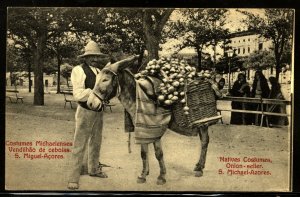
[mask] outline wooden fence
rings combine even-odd
[[[283,113],[273,112],[274,108],[279,105],[290,106],[292,102],[293,101],[274,99],[257,98],[241,97],[235,97],[228,96],[218,99],[220,100],[233,102],[232,101],[236,102],[247,103],[248,103],[260,105],[260,110],[256,110],[238,109],[218,109],[218,111],[228,111],[242,113],[261,114],[261,118],[260,125],[261,127],[263,123],[263,120],[266,116],[267,126],[268,124],[268,116],[272,115],[273,116],[285,116],[289,118],[290,120],[291,115],[292,114],[287,112],[290,110],[286,110],[286,113]]]

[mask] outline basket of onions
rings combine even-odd
[[[185,60],[176,58],[163,58],[157,59],[159,60],[154,59],[148,62],[147,66],[138,75],[150,76],[159,78],[161,82],[158,93],[157,98],[159,105],[165,107],[169,107],[172,111],[172,120],[176,123],[177,127],[181,127],[190,130],[195,127],[200,126],[203,124],[213,124],[217,122],[217,112],[215,95],[210,83],[211,73],[210,71],[204,71],[196,72],[196,68],[189,65]]]

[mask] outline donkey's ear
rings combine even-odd
[[[139,55],[133,55],[129,57],[114,63],[110,65],[109,64],[110,69],[114,71],[115,72],[119,72],[117,71],[122,70],[132,65],[132,63],[138,59]]]
[[[111,62],[109,62],[103,67],[106,68],[110,68],[111,64]]]

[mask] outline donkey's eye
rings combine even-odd
[[[107,80],[109,79],[105,78],[101,81],[104,82],[109,81]]]

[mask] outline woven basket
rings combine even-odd
[[[187,84],[186,95],[187,105],[189,108],[189,114],[185,116],[183,108],[184,108],[185,104],[179,102],[174,105],[172,109],[172,119],[170,128],[175,131],[182,134],[190,136],[191,135],[197,135],[197,127],[204,125],[211,125],[216,123],[219,118],[214,118],[219,116],[217,114],[216,101],[214,91],[211,87],[211,84],[207,81],[203,80],[199,81],[198,80]]]

